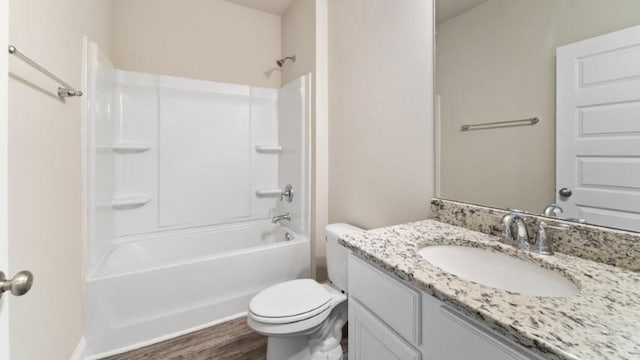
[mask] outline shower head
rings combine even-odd
[[[282,67],[286,62],[288,60],[292,60],[290,61],[294,62],[296,61],[296,57],[297,56],[293,55],[291,56],[290,56],[277,60],[276,63],[279,66],[277,67]]]

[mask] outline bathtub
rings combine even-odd
[[[244,315],[251,297],[263,288],[283,281],[309,276],[310,251],[308,238],[292,232],[284,227],[263,221],[243,224],[236,224],[204,229],[184,230],[170,234],[149,235],[115,245],[88,276],[85,289],[85,319],[86,353],[92,358],[114,354],[143,346]]]

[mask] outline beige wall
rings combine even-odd
[[[343,221],[367,228],[372,228],[430,217],[429,202],[433,195],[434,166],[433,162],[432,75],[432,2],[423,0],[343,0],[329,2],[329,162],[330,172],[329,221],[334,222]]]
[[[0,198],[6,199],[8,195],[8,124],[5,120],[0,123]],[[8,204],[5,200],[0,203],[0,269],[9,269],[8,238]],[[4,296],[0,300],[0,359],[9,359],[9,318],[7,305],[8,303],[8,296]],[[8,119],[8,56],[0,57],[0,119]],[[9,5],[7,1],[0,4],[0,25],[0,44],[0,48],[6,48],[8,45],[8,33]]]
[[[441,95],[442,142],[441,159],[441,197],[504,208],[513,207],[538,212],[555,200],[555,49],[560,46],[640,23],[640,1],[634,0],[491,0],[439,25],[437,32],[437,93]],[[464,124],[528,118],[539,116],[542,122],[534,126],[518,127],[467,132],[460,132],[460,126]]]
[[[328,0],[315,0],[316,6],[316,15],[315,48],[316,58],[315,63],[314,94],[315,104],[313,133],[312,200],[312,216],[311,227],[316,240],[313,248],[315,277],[321,281],[326,279],[326,252],[324,238],[325,228],[329,221],[329,152],[328,89]]]
[[[11,299],[11,360],[54,359],[69,359],[82,334],[82,269],[83,247],[82,227],[81,136],[81,98],[71,98],[61,103],[55,94],[57,85],[12,56],[9,65],[9,205],[10,273],[28,269],[35,274],[33,289],[25,297]],[[28,1],[10,0],[10,42],[31,57],[74,86],[81,87],[81,70],[82,36],[88,33],[106,52],[111,49],[110,30],[111,3],[107,0],[34,0]]]
[[[296,54],[297,58],[295,63],[287,62],[282,69],[282,83],[285,84],[305,74],[314,72],[315,66],[315,17],[316,13],[315,8],[316,4],[316,0],[294,0],[282,17],[282,34],[281,38],[282,50],[282,57]]]
[[[162,74],[206,80],[276,88],[280,86],[280,71],[276,70],[276,61],[281,55],[281,17],[221,0],[114,0],[114,49],[112,59],[116,67],[126,70]]]

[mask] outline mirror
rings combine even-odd
[[[442,198],[500,208],[515,208],[540,215],[549,204],[557,203],[564,211],[558,217],[583,220],[598,225],[640,231],[640,1],[630,0],[436,0],[436,81],[437,193]]]

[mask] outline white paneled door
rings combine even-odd
[[[640,231],[640,25],[557,48],[557,145],[556,198],[568,217],[582,218],[601,225]]]

